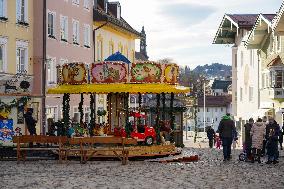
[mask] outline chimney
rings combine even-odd
[[[118,19],[120,19],[121,15],[121,6],[119,2],[108,2],[108,12],[112,14],[112,15]]]
[[[99,9],[105,11],[103,12],[107,12],[107,6],[108,0],[94,0],[94,5],[95,9]]]

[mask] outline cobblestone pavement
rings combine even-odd
[[[185,153],[197,153],[200,157],[200,161],[196,163],[169,163],[165,164],[161,163],[141,161],[132,161],[127,165],[123,167],[119,161],[93,161],[83,165],[76,161],[72,161],[67,164],[59,164],[55,161],[41,161],[29,162],[18,164],[15,162],[0,162],[0,188],[77,188],[145,188],[179,188],[274,188],[284,189],[284,158],[280,158],[280,163],[276,165],[268,165],[264,164],[239,162],[237,159],[240,150],[233,151],[233,160],[226,163],[222,163],[222,150],[198,148],[185,148]]]

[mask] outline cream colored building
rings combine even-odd
[[[259,104],[259,99],[258,66],[258,60],[257,50],[249,49],[246,48],[245,41],[246,41],[258,15],[254,14],[226,14],[223,19],[220,25],[214,40],[213,44],[227,44],[232,45],[232,109],[232,113],[239,128],[239,129],[243,128],[241,126],[258,110]]]
[[[29,96],[31,99],[25,107],[34,107],[34,115],[36,119],[40,121],[39,111],[40,109],[40,100],[35,93],[36,87],[33,86],[34,80],[34,65],[38,63],[34,58],[33,52],[34,6],[34,0],[1,0],[0,3],[0,73],[0,101],[9,105],[14,99],[18,102],[21,97],[25,96]],[[18,127],[22,129],[23,134],[27,133],[24,122],[23,115],[23,107],[19,108],[12,108],[11,112],[8,116],[8,119],[13,119],[13,125],[14,129]],[[20,85],[24,81],[29,84],[25,87]],[[39,134],[40,130],[39,123],[37,125],[37,133]]]

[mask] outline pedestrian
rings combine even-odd
[[[36,125],[37,121],[32,117],[33,110],[32,108],[28,108],[26,114],[24,114],[25,122],[27,126],[28,132],[29,130],[30,135],[36,135]]]
[[[283,150],[283,145],[282,147],[283,141],[283,136],[284,132],[283,134],[284,125],[281,130],[280,128],[279,137],[280,150]]]
[[[224,161],[227,161],[231,159],[231,147],[233,139],[233,134],[231,133],[234,133],[236,129],[235,126],[234,121],[231,119],[230,114],[226,114],[222,119],[219,124],[218,131],[220,135],[221,141],[222,141],[223,151]]]
[[[263,145],[261,154],[263,158],[266,154],[266,136],[263,141]],[[264,116],[262,120],[263,120],[264,124],[267,126],[269,122],[268,121],[267,116]]]
[[[278,140],[280,128],[276,121],[272,118],[269,118],[269,123],[266,127],[266,134],[265,136],[266,140],[266,144],[268,159],[266,163],[269,164],[273,163],[274,164],[278,163],[278,144]]]
[[[209,147],[212,148],[213,148],[214,139],[215,137],[215,131],[214,130],[210,125],[207,131],[207,136],[209,140]]]
[[[254,122],[253,118],[250,118],[248,123],[247,123],[244,125],[245,129],[245,139],[244,141],[245,151],[247,155],[248,159],[251,159],[251,150],[252,144],[251,129],[254,123]]]
[[[252,147],[253,151],[252,156],[252,163],[254,163],[255,158],[257,159],[258,163],[261,163],[261,161],[260,159],[263,142],[265,136],[266,130],[266,126],[263,122],[261,118],[258,118],[257,122],[253,124],[252,128],[250,133],[252,138]]]
[[[216,144],[216,148],[219,149],[221,148],[221,140],[219,136],[217,134],[215,138]]]

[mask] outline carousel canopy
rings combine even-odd
[[[129,64],[131,63],[126,57],[119,52],[117,52],[111,55],[106,59],[104,60],[107,61],[118,61],[123,62]]]
[[[130,94],[144,93],[159,94],[164,92],[165,93],[188,93],[190,88],[177,85],[166,84],[152,83],[143,84],[121,83],[113,83],[111,84],[93,84],[71,85],[59,85],[58,87],[49,89],[47,94],[62,94],[67,93],[71,94],[88,93],[104,94],[111,93],[132,93]]]

